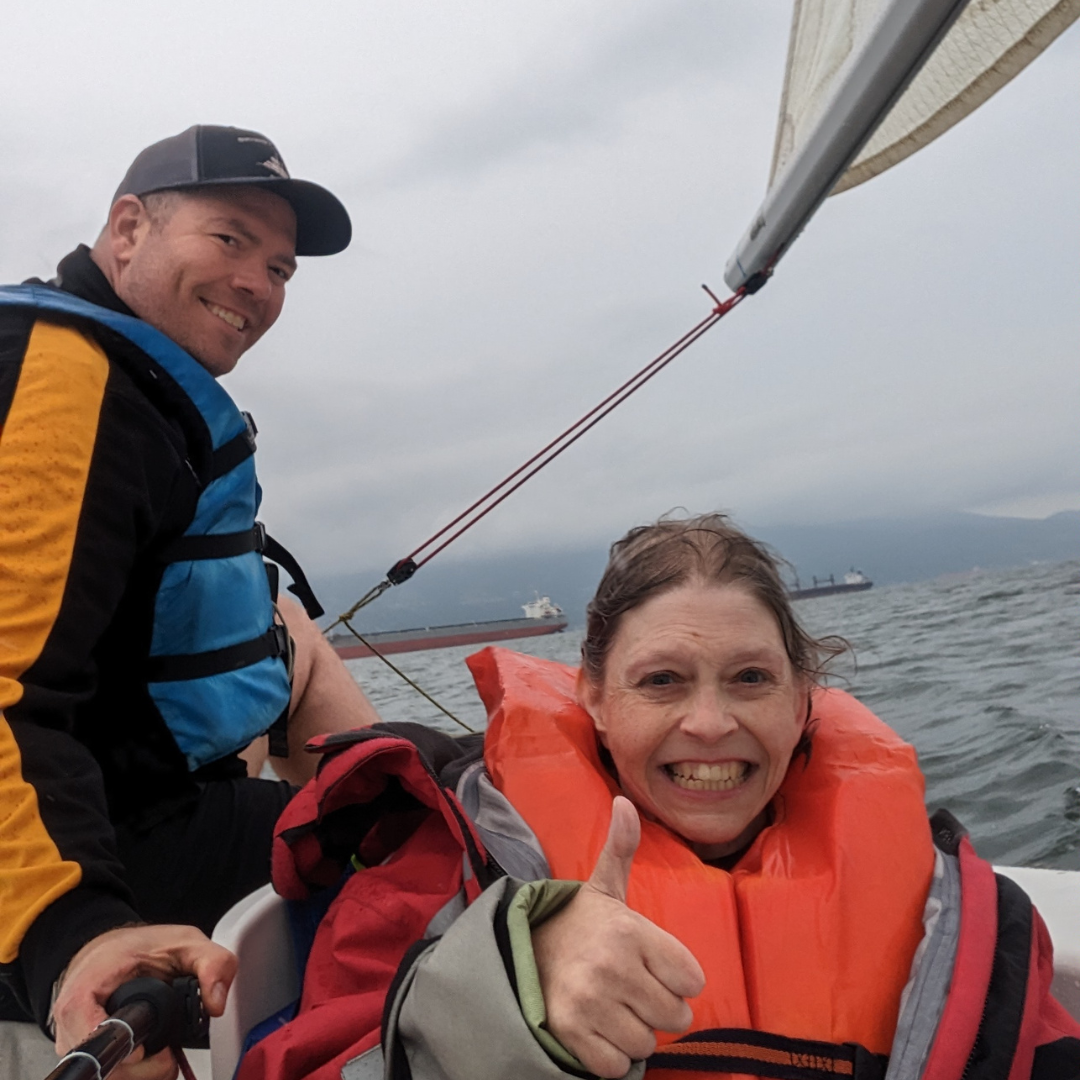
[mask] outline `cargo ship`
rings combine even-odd
[[[523,605],[524,617],[519,618],[367,633],[363,638],[382,654],[401,653],[546,635],[563,631],[568,623],[561,609],[546,596],[541,597],[537,594],[535,600]],[[374,656],[372,649],[351,634],[334,634],[328,641],[342,660]]]
[[[794,600],[835,595],[844,593],[865,591],[872,587],[873,582],[860,571],[853,568],[845,574],[842,582],[836,582],[833,575],[820,581],[814,576],[812,587],[801,588],[797,579],[794,588],[790,589],[788,594],[790,599]]]

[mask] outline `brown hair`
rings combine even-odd
[[[697,580],[709,584],[737,584],[745,588],[771,611],[777,621],[787,655],[796,672],[814,683],[820,683],[830,660],[849,649],[846,640],[833,636],[815,639],[802,628],[795,616],[779,571],[784,562],[764,545],[737,529],[726,515],[714,513],[683,519],[663,518],[653,524],[636,527],[611,546],[608,563],[595,595],[586,608],[587,628],[582,647],[583,668],[592,683],[602,683],[605,662],[623,616],[652,597]]]

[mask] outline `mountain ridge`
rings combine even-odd
[[[1063,511],[1043,519],[997,517],[961,512],[904,519],[868,519],[820,525],[745,526],[747,532],[766,543],[790,564],[789,582],[797,575],[803,584],[858,567],[879,586],[917,581],[977,569],[999,569],[1041,561],[1054,562],[1080,557],[1080,511]],[[565,610],[572,626],[584,623],[584,611],[606,563],[607,547],[585,546],[561,551],[519,552],[455,560],[449,555],[425,568],[411,581],[392,590],[356,616],[355,625],[360,632],[514,617],[535,592],[549,596]],[[328,612],[335,616],[385,575],[385,568],[372,567],[341,574],[313,576],[313,585]]]

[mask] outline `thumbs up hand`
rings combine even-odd
[[[647,1058],[656,1047],[655,1030],[684,1033],[692,1023],[692,1012],[685,999],[703,992],[705,977],[692,953],[677,939],[625,905],[631,865],[640,840],[640,822],[634,805],[620,795],[614,800],[608,837],[590,878],[566,906],[533,930],[532,939],[547,1015],[547,1029],[595,1075],[613,1080],[626,1074],[633,1060]]]

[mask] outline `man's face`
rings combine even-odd
[[[283,198],[254,187],[234,187],[220,194],[177,192],[159,203],[151,199],[152,213],[143,207],[143,214],[126,239],[115,284],[118,295],[140,317],[176,341],[217,378],[232,370],[239,359],[275,322],[284,303],[285,286],[295,270],[296,217],[290,205]]]

